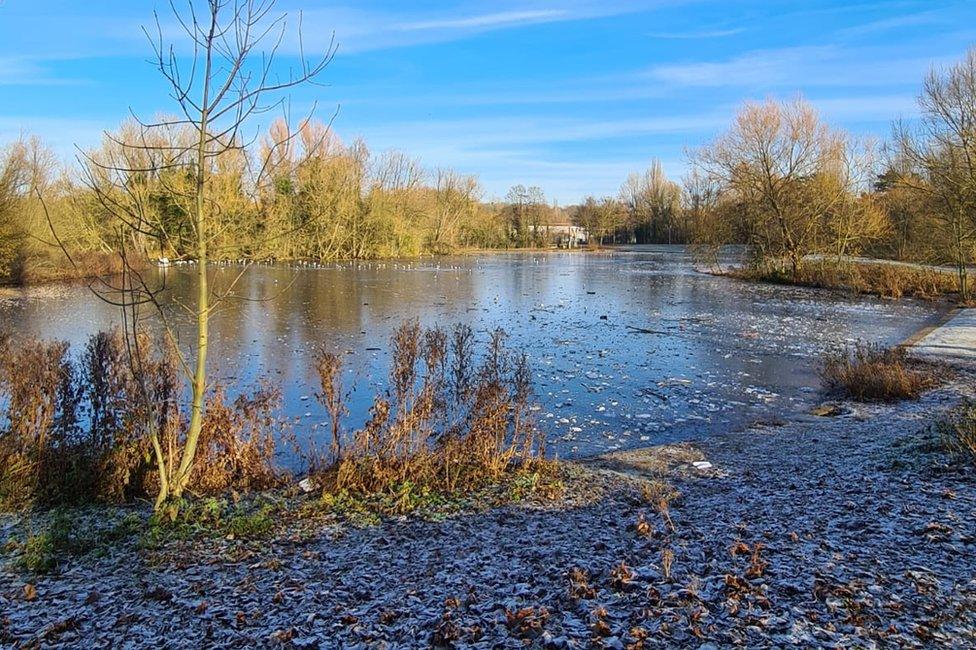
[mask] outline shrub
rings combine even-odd
[[[116,252],[92,251],[77,251],[73,253],[70,262],[58,247],[46,247],[40,248],[35,246],[20,257],[12,273],[7,278],[10,283],[18,285],[32,285],[53,282],[61,282],[111,276],[121,274],[125,267],[122,259]],[[138,256],[131,256],[126,261],[136,269],[146,268],[148,260]]]
[[[954,453],[976,460],[976,402],[967,402],[950,413],[937,427],[947,449]]]
[[[176,444],[188,425],[180,410],[182,387],[175,352],[168,345],[155,345],[144,332],[128,338],[119,332],[93,334],[79,358],[74,360],[66,343],[22,339],[16,342],[9,337],[0,338],[0,508],[9,509],[40,505],[76,504],[88,502],[120,502],[154,495],[159,484],[153,442],[154,437],[162,450]],[[239,396],[229,405],[223,388],[218,385],[209,394],[198,459],[190,484],[197,494],[213,494],[229,489],[261,489],[276,484],[282,476],[273,465],[279,392],[267,386]]]
[[[477,359],[471,327],[459,325],[450,336],[440,329],[424,330],[413,320],[395,331],[389,391],[375,398],[367,424],[346,437],[340,421],[347,412],[341,385],[341,361],[336,355],[323,355],[316,361],[322,392],[317,396],[333,420],[331,453],[326,459],[312,459],[311,466],[328,490],[355,496],[383,495],[401,511],[436,500],[440,493],[476,489],[495,483],[514,468],[536,471],[545,468],[543,440],[530,420],[531,376],[526,357],[508,351],[502,330],[493,333],[481,359]],[[179,445],[189,425],[179,406],[185,396],[176,352],[168,345],[154,344],[146,333],[129,336],[118,332],[94,334],[76,359],[66,343],[0,338],[0,509],[106,501],[116,503],[156,495],[158,488],[158,456]],[[208,394],[202,431],[189,489],[198,496],[218,495],[229,490],[252,491],[279,486],[288,476],[273,463],[284,420],[279,419],[280,392],[267,384],[230,400],[224,387],[218,384]]]
[[[28,340],[15,347],[8,336],[0,342],[0,402],[5,408],[3,421],[5,426],[0,436],[0,504],[23,505],[43,494],[62,491],[61,483],[70,480],[69,475],[76,479],[79,465],[75,440],[77,434],[79,398],[77,387],[77,371],[68,356],[68,344]]]
[[[915,398],[937,383],[931,367],[908,356],[903,348],[889,348],[863,343],[859,343],[844,350],[825,353],[819,369],[824,386],[828,392],[859,401],[895,401]]]
[[[276,415],[280,400],[280,391],[269,386],[261,386],[251,394],[240,394],[231,404],[227,403],[225,389],[218,384],[209,398],[191,483],[197,493],[216,494],[232,489],[248,491],[268,489],[279,484],[285,476],[275,467],[276,437],[280,422]]]
[[[327,493],[361,494],[395,493],[402,498],[405,485],[411,495],[477,489],[500,479],[508,470],[535,467],[544,465],[544,441],[530,421],[531,377],[526,357],[509,352],[504,344],[506,334],[499,329],[492,334],[479,366],[474,355],[473,332],[466,324],[457,326],[450,337],[438,328],[423,330],[415,320],[398,328],[392,339],[393,355],[389,392],[375,398],[368,423],[350,436],[349,442],[320,475]],[[336,387],[323,386],[323,393],[339,391]],[[326,375],[330,382],[337,372]]]

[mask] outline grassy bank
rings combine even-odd
[[[951,273],[931,268],[886,263],[882,260],[875,263],[836,263],[824,261],[803,263],[795,275],[790,272],[771,268],[738,268],[723,272],[727,275],[745,280],[846,291],[895,299],[907,296],[924,299],[933,299],[956,296],[958,289],[956,276]]]
[[[965,560],[976,515],[972,465],[950,459],[918,427],[941,417],[954,389],[913,402],[858,405],[866,418],[820,418],[720,434],[701,443],[615,454],[584,466],[568,464],[557,498],[523,478],[493,487],[476,500],[425,504],[404,517],[289,489],[264,492],[235,501],[231,496],[197,501],[175,525],[146,521],[147,508],[81,508],[44,514],[33,519],[0,517],[0,530],[9,538],[0,572],[0,643],[13,646],[150,645],[177,629],[185,646],[596,647],[866,647],[958,647],[976,642],[971,569]]]
[[[33,256],[18,261],[10,267],[8,274],[0,277],[0,287],[27,287],[62,282],[70,282],[117,276],[125,270],[122,260],[115,252],[74,252],[70,261],[61,254]],[[142,270],[149,266],[148,260],[131,257],[128,261],[131,269]]]

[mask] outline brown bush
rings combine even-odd
[[[185,396],[176,352],[168,345],[154,344],[149,335],[126,336],[118,332],[94,334],[76,360],[66,343],[0,338],[0,508],[91,502],[120,502],[154,495],[159,485],[156,439],[162,455],[179,445],[189,423],[179,407]],[[450,337],[440,329],[423,330],[415,320],[396,330],[389,392],[374,399],[369,422],[347,437],[340,423],[346,412],[340,379],[342,361],[335,355],[321,355],[316,363],[322,390],[318,397],[333,419],[331,457],[313,466],[329,488],[366,494],[391,493],[408,500],[412,489],[444,491],[475,489],[497,481],[512,468],[538,469],[545,466],[543,440],[530,420],[531,376],[526,357],[507,350],[503,331],[494,331],[480,361],[475,357],[474,334],[468,326],[458,326]],[[218,385],[209,393],[201,438],[189,488],[193,494],[217,494],[230,489],[246,491],[278,486],[288,475],[275,466],[276,441],[281,438],[280,392],[266,385],[229,401],[225,387]]]
[[[33,285],[46,283],[79,280],[117,275],[121,274],[125,268],[125,263],[116,252],[96,251],[73,252],[70,262],[59,249],[47,249],[20,258],[9,277],[10,283],[18,285]],[[148,267],[149,261],[141,257],[130,256],[127,260],[130,268],[140,269]]]
[[[394,332],[389,394],[376,397],[366,426],[354,432],[340,454],[322,475],[327,490],[371,494],[400,491],[405,484],[421,490],[450,491],[475,489],[500,479],[504,473],[515,467],[539,466],[544,458],[543,440],[528,418],[531,395],[531,377],[525,355],[514,355],[506,349],[504,331],[493,332],[480,366],[474,356],[473,333],[467,325],[457,326],[450,337],[437,328],[424,331],[416,321],[410,321]]]
[[[8,336],[0,344],[0,403],[5,407],[3,432],[0,436],[0,504],[19,505],[31,502],[40,495],[56,490],[76,463],[74,444],[78,414],[76,371],[68,356],[68,345],[64,343],[44,343],[33,339],[15,346]]]
[[[933,369],[929,366],[908,356],[903,348],[886,348],[881,346],[859,343],[845,350],[824,354],[819,370],[824,386],[828,391],[844,397],[860,401],[895,401],[915,398],[937,383]]]
[[[158,471],[150,439],[156,434],[163,450],[174,447],[188,425],[179,408],[183,387],[174,350],[166,345],[155,345],[145,333],[130,338],[116,332],[92,335],[79,358],[73,361],[67,343],[4,337],[0,342],[0,507],[7,509],[40,504],[71,504],[96,501],[117,502],[154,495],[158,485]],[[224,390],[219,386],[210,394],[198,461],[189,487],[196,493],[216,493],[230,488],[247,490],[268,487],[281,477],[273,465],[278,392],[265,386],[228,404]]]
[[[341,391],[341,371],[342,365],[340,357],[333,353],[321,353],[316,360],[316,370],[319,377],[321,392],[315,396],[326,409],[330,416],[332,424],[331,435],[331,453],[333,459],[338,458],[341,451],[341,419],[347,412]]]
[[[268,489],[277,485],[284,479],[284,475],[274,464],[277,433],[280,423],[277,413],[281,397],[278,389],[268,386],[261,386],[251,394],[241,394],[231,403],[227,403],[225,387],[218,385],[209,397],[191,483],[193,491],[204,494],[218,494],[229,489],[248,491]]]
[[[151,459],[151,435],[156,432],[164,448],[174,443],[182,426],[180,408],[181,383],[176,355],[171,346],[154,342],[143,332],[128,340],[120,331],[98,333],[90,337],[81,360],[82,373],[80,381],[88,409],[87,434],[83,445],[97,452],[95,462],[97,479],[89,499],[117,502],[150,495],[155,492],[158,482]]]

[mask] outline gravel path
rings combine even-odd
[[[970,308],[958,309],[946,322],[928,332],[917,341],[913,343],[913,354],[926,358],[973,366],[976,362],[976,309]]]
[[[660,451],[626,455],[593,466],[586,474],[601,494],[591,503],[564,508],[516,506],[436,523],[409,519],[363,529],[330,526],[310,538],[281,539],[257,547],[228,543],[223,558],[200,562],[188,556],[155,565],[134,549],[122,549],[107,557],[75,559],[59,575],[36,578],[5,568],[0,571],[0,641],[9,645],[232,647],[288,645],[296,647],[648,647],[669,646],[973,647],[976,643],[976,484],[972,467],[951,464],[920,430],[965,391],[957,384],[901,406],[845,406],[845,414],[832,418],[803,417],[790,424],[758,426],[742,433],[714,438],[678,455],[706,458],[713,466],[681,464],[672,477],[681,494],[666,517],[641,497],[639,482],[610,473],[607,466],[639,478]],[[36,598],[25,594],[25,582],[35,582]]]

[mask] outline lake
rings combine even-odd
[[[538,423],[548,436],[550,449],[564,458],[703,436],[805,411],[819,399],[816,366],[822,350],[859,340],[895,344],[941,316],[943,306],[908,299],[896,302],[784,286],[752,284],[698,272],[684,247],[648,246],[594,253],[572,252],[500,253],[418,260],[331,264],[314,268],[302,265],[256,265],[247,271],[237,288],[242,299],[226,303],[212,324],[211,370],[228,382],[248,384],[266,376],[282,387],[285,413],[296,422],[299,432],[326,438],[326,412],[315,403],[314,351],[327,348],[342,353],[346,362],[344,382],[351,390],[349,427],[363,423],[373,393],[385,389],[390,334],[403,320],[416,317],[426,326],[470,323],[482,341],[498,326],[510,333],[510,345],[527,351],[534,371]],[[121,318],[118,309],[99,300],[83,285],[38,288],[0,302],[0,323],[11,331],[82,344],[90,333],[115,326]],[[167,305],[192,302],[194,287],[192,266],[159,269],[168,284]],[[218,284],[237,276],[241,267],[227,266],[213,269]]]

